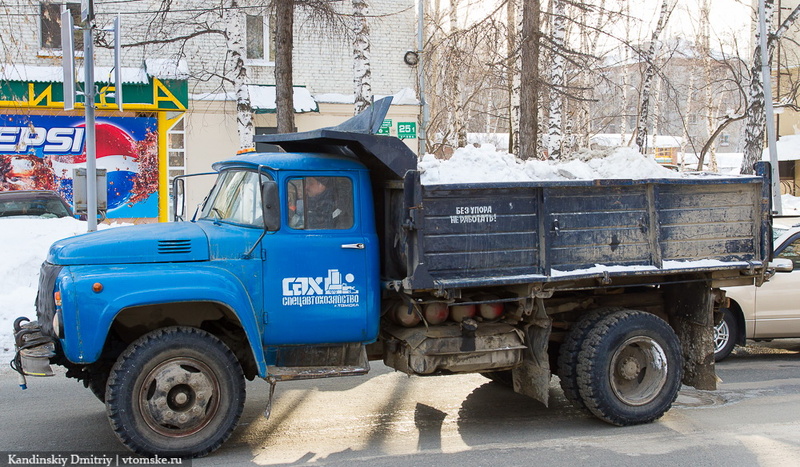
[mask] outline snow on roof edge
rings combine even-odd
[[[176,61],[167,59],[152,59],[146,59],[144,67],[122,67],[122,81],[126,84],[149,84],[149,77],[164,79],[183,80],[188,79],[188,64],[183,60]],[[64,79],[61,66],[47,66],[1,63],[0,68],[0,80],[10,81],[62,83]],[[95,79],[99,82],[113,81],[113,67],[107,66],[95,66]],[[78,82],[83,82],[84,72],[82,67],[77,67],[76,75]]]
[[[251,85],[247,87],[250,92],[251,105],[254,110],[261,110],[270,111],[276,109],[275,85]],[[307,88],[303,87],[295,86],[293,90],[294,103],[295,111],[299,113],[314,112],[318,111],[318,106],[316,101]],[[201,93],[189,95],[190,100],[201,101],[236,101],[235,93],[228,92],[226,93]]]
[[[326,93],[316,93],[314,96],[315,100],[320,103],[333,104],[354,104],[354,94]],[[407,87],[390,96],[393,97],[392,105],[421,105],[414,90]],[[389,95],[374,95],[374,100],[378,100]]]

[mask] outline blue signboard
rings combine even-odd
[[[68,202],[72,203],[72,187],[73,169],[86,167],[85,137],[86,129],[83,117],[36,115],[3,115],[0,124],[0,190],[44,189],[58,191]],[[158,217],[158,152],[157,119],[149,117],[110,117],[96,119],[96,144],[97,168],[107,170],[108,218]]]

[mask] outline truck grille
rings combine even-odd
[[[56,334],[52,324],[55,313],[55,305],[53,293],[56,279],[62,268],[60,265],[54,265],[44,261],[40,269],[38,292],[35,305],[37,314],[37,319],[41,327],[42,333],[44,335],[55,337]]]
[[[191,241],[187,239],[188,240],[160,240],[158,243],[158,250],[159,254],[186,254],[191,252]]]

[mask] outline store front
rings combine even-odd
[[[142,223],[169,220],[169,168],[184,166],[183,120],[188,104],[188,88],[186,79],[167,79],[149,74],[143,69],[123,69],[123,110],[119,112],[115,99],[115,88],[104,83],[97,82],[96,127],[97,169],[106,169],[108,207],[106,218],[112,221]],[[74,169],[86,167],[84,107],[79,95],[74,111],[64,111],[62,84],[56,67],[29,67],[6,66],[0,76],[0,190],[55,190],[72,205],[73,199],[72,185]]]

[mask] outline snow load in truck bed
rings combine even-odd
[[[497,151],[490,144],[479,148],[471,146],[457,149],[449,159],[439,159],[427,153],[418,164],[421,174],[421,182],[425,185],[465,183],[558,180],[628,179],[669,178],[684,178],[692,176],[674,171],[659,165],[651,155],[642,155],[633,149],[624,147],[606,150],[583,150],[572,154],[569,160],[557,161],[541,161],[537,160],[521,161],[511,154]]]

